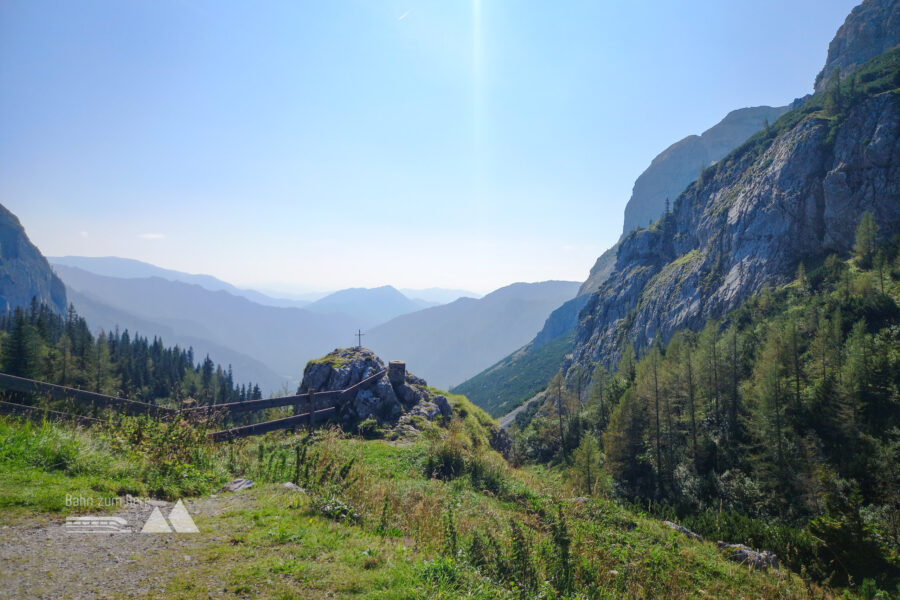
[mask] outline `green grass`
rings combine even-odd
[[[559,598],[559,547],[552,533],[562,510],[571,551],[569,569],[575,589],[585,598],[686,598],[691,597],[780,598],[804,597],[807,587],[790,573],[753,573],[718,556],[712,543],[696,543],[670,531],[657,521],[628,511],[603,498],[574,502],[560,471],[539,467],[513,469],[486,445],[489,416],[460,395],[447,395],[458,416],[447,429],[428,430],[418,439],[397,443],[348,437],[335,430],[317,432],[312,438],[283,433],[203,449],[209,472],[256,478],[256,489],[219,498],[225,510],[199,513],[194,517],[201,531],[215,533],[190,551],[194,558],[169,575],[165,597],[180,598],[503,598],[532,597]],[[149,491],[151,465],[143,445],[129,446],[109,429],[82,430],[60,425],[33,425],[0,417],[1,515],[36,516],[71,511],[57,501],[66,494],[117,494]],[[301,465],[305,493],[287,491],[275,484],[296,473],[297,447],[306,446]],[[461,470],[432,478],[425,474],[438,455],[461,461]],[[359,517],[348,521],[322,509],[322,499],[337,498]],[[529,593],[520,595],[515,556],[526,562],[533,579]],[[476,553],[475,538],[490,541]]]
[[[108,501],[125,494],[145,494],[148,488],[138,478],[139,465],[134,456],[114,455],[98,437],[83,429],[65,427],[48,423],[37,425],[27,422],[21,423],[15,420],[1,419],[0,424],[0,503],[1,515],[8,518],[29,508],[52,512],[72,512],[84,509],[66,502],[66,495],[79,498],[91,498],[99,509],[109,509]]]

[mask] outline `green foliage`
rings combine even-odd
[[[158,420],[146,416],[134,417],[121,416],[107,421],[105,437],[112,449],[120,453],[138,455],[143,465],[142,478],[146,481],[149,493],[155,496],[170,499],[205,493],[215,489],[227,480],[227,474],[219,462],[211,443],[207,441],[205,428],[180,417],[169,421]]]
[[[900,515],[900,454],[900,273],[894,270],[861,270],[864,260],[843,261],[832,257],[798,270],[798,281],[777,290],[765,289],[721,321],[710,321],[701,333],[678,332],[665,347],[655,344],[637,361],[629,351],[616,373],[595,369],[593,385],[605,391],[589,393],[586,405],[569,404],[560,423],[552,386],[546,402],[528,426],[518,433],[515,445],[527,459],[540,462],[560,461],[559,446],[578,448],[566,469],[576,493],[586,493],[585,477],[599,432],[604,471],[611,478],[613,493],[640,506],[669,506],[655,513],[675,519],[703,535],[748,543],[777,552],[788,566],[817,580],[845,586],[869,576],[881,586],[900,583],[900,553],[897,545]],[[893,255],[896,250],[884,241],[875,241],[869,255]]]
[[[874,218],[874,214],[870,211],[866,211],[862,216],[857,228],[854,249],[860,268],[868,269],[872,267],[876,256],[878,239],[878,228]]]

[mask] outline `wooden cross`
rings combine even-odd
[[[361,342],[361,337],[365,335],[358,329],[356,336],[358,339],[358,346],[356,346],[360,348],[362,347]]]

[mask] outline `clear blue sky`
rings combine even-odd
[[[686,135],[703,131],[736,107],[784,104],[810,91],[833,35],[856,0],[732,0],[636,1],[418,0],[287,2],[155,1],[57,2],[3,0],[0,9],[0,201],[20,217],[32,240],[48,255],[121,255],[184,271],[208,273],[241,285],[283,289],[392,285],[400,287],[459,287],[484,292],[515,281],[583,280],[596,257],[619,237],[623,208],[634,181],[659,151]]]

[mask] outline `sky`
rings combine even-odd
[[[824,63],[829,42],[856,0],[690,0],[676,1],[572,0],[324,0],[317,2],[69,1],[2,0],[0,10],[0,202],[20,218],[28,234],[45,255],[122,256],[186,272],[210,274],[238,285],[282,292],[379,286],[461,288],[483,293],[516,281],[584,280],[598,255],[617,241],[633,183],[657,153],[688,134],[699,134],[737,107],[785,104],[812,91],[813,79]]]

